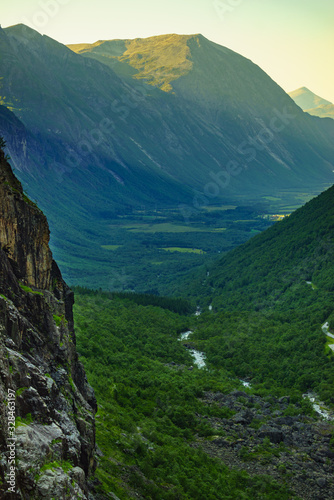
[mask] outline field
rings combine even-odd
[[[163,222],[154,224],[144,223],[137,223],[117,225],[111,225],[110,228],[121,228],[132,232],[139,233],[190,233],[209,232],[225,230],[225,228],[215,228],[205,227],[201,228],[200,226],[196,227],[190,225],[184,226],[186,225],[177,224],[169,222]]]
[[[263,215],[267,213],[266,206],[242,206],[227,205],[220,207],[211,207],[194,214],[186,224],[179,209],[139,210],[129,214],[121,214],[103,222],[103,228],[93,227],[88,241],[78,234],[73,234],[72,240],[62,241],[62,251],[66,256],[66,260],[57,256],[57,249],[54,254],[58,260],[66,280],[72,287],[77,285],[108,290],[145,292],[163,295],[181,294],[185,284],[201,269],[205,273],[208,266],[222,255],[272,224],[272,221],[263,219]],[[84,267],[85,273],[80,272]]]
[[[144,207],[134,211],[106,217],[99,226],[94,225],[85,237],[80,231],[72,231],[70,237],[60,241],[52,248],[66,280],[72,286],[78,285],[109,290],[129,290],[164,295],[181,294],[186,284],[199,273],[206,274],[212,263],[230,250],[241,244],[273,224],[272,215],[289,214],[312,197],[312,193],[292,191],[251,201],[238,207],[236,203],[206,207],[193,213],[186,221],[178,207],[149,209]],[[51,233],[51,246],[53,241]]]
[[[172,247],[167,247],[161,249],[167,251],[171,252],[188,253],[202,254],[207,253],[200,249],[190,248]]]

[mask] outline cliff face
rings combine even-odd
[[[52,255],[48,245],[49,241],[49,231],[46,218],[29,200],[24,194],[20,184],[11,171],[9,164],[4,163],[0,172],[0,239],[2,248],[6,253],[15,270],[17,278],[28,284],[41,289],[51,290],[52,270]]]
[[[0,395],[2,403],[0,413],[0,498],[48,499],[55,498],[88,498],[87,477],[94,469],[95,429],[94,420],[96,402],[93,390],[88,384],[76,351],[72,309],[73,303],[73,294],[65,283],[49,249],[49,229],[45,216],[24,194],[8,163],[0,149]],[[14,434],[12,422],[16,416],[16,429]]]

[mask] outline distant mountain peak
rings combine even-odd
[[[322,98],[311,91],[306,87],[301,87],[287,94],[291,95],[290,96],[302,110],[310,114],[321,117],[327,117],[334,118],[334,105],[329,101]]]
[[[294,92],[311,92],[307,87],[303,86],[301,87]]]

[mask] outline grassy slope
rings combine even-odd
[[[170,35],[157,36],[144,39],[105,41],[100,41],[93,44],[86,44],[68,45],[76,53],[89,55],[96,58],[101,61],[115,66],[116,60],[122,63],[126,63],[136,70],[134,73],[136,79],[140,79],[167,92],[172,91],[172,82],[181,76],[186,74],[192,69],[191,54],[188,44],[188,40],[194,37],[192,35],[186,36],[174,34]]]

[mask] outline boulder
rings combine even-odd
[[[283,432],[279,429],[268,425],[265,425],[260,428],[258,433],[258,437],[264,439],[262,438],[268,437],[272,443],[278,444],[284,440],[284,436]]]

